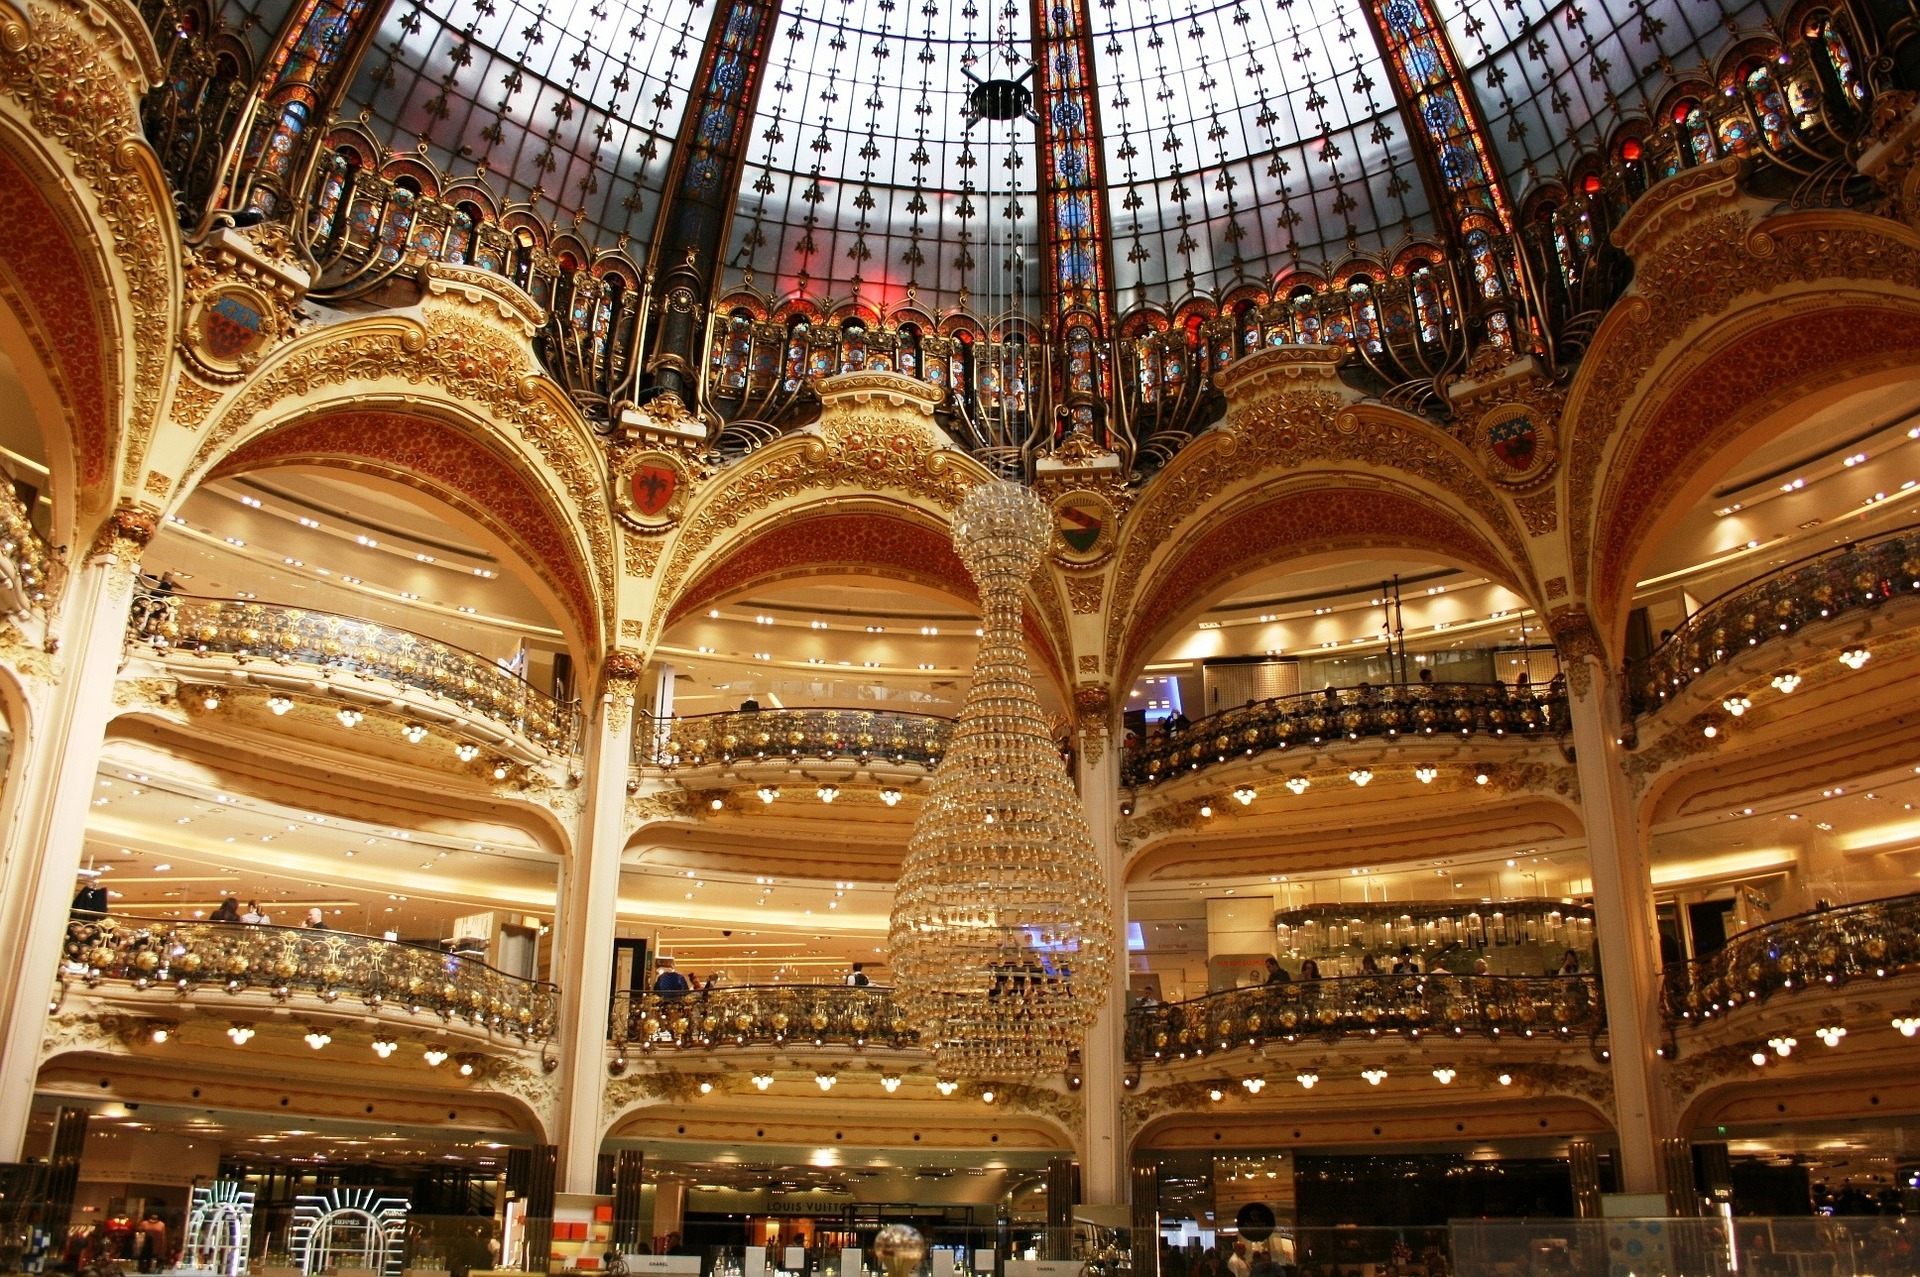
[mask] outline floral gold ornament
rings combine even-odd
[[[954,545],[981,589],[985,629],[966,701],[909,843],[891,916],[890,947],[898,1000],[934,1052],[938,1071],[948,1077],[1008,1079],[1062,1071],[1104,1002],[1112,947],[1112,915],[1104,877],[1085,817],[1041,711],[1025,652],[1022,621],[1023,590],[1049,548],[1053,528],[1047,506],[1019,484],[1001,481],[980,486],[963,499],[954,517]]]

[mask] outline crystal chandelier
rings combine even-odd
[[[1111,909],[1104,876],[1081,806],[1042,716],[1023,645],[1022,594],[1050,542],[1048,507],[1022,485],[1001,481],[979,486],[964,499],[953,522],[955,547],[979,586],[984,614],[983,637],[966,701],[908,845],[890,921],[891,960],[901,1003],[936,1055],[936,1071],[947,1076],[1007,1079],[1063,1069],[1105,1000],[1112,949]]]

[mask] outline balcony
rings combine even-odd
[[[1920,895],[1907,895],[1796,915],[1738,934],[1717,951],[1688,962],[1668,965],[1665,973],[1662,1006],[1670,1026],[1696,1025],[1781,995],[1824,991],[1858,980],[1884,980],[1920,972]]]
[[[1366,738],[1547,736],[1565,731],[1569,722],[1564,687],[1557,681],[1545,688],[1518,688],[1496,683],[1391,684],[1380,687],[1335,688],[1272,699],[1216,713],[1162,739],[1149,740],[1129,750],[1123,763],[1122,782],[1130,786],[1150,785],[1209,766],[1268,750],[1315,746]]]
[[[918,1036],[887,988],[816,985],[749,985],[663,996],[658,993],[621,993],[615,998],[610,1017],[609,1042],[623,1055],[630,1050],[653,1052],[696,1051],[730,1047],[751,1048],[837,1047],[918,1050]]]
[[[385,1024],[442,1030],[482,1039],[514,1039],[523,1047],[546,1042],[554,1033],[557,994],[554,985],[508,975],[481,962],[428,947],[339,931],[207,922],[169,922],[130,917],[109,916],[70,922],[60,977],[62,996],[77,983],[138,1007],[169,1008],[187,1002],[223,1014],[245,1010],[286,1008],[308,1014],[334,1014],[358,1020],[374,1017]]]
[[[182,681],[255,687],[269,693],[268,707],[284,715],[297,695],[340,705],[344,715],[375,708],[417,724],[439,723],[462,741],[456,747],[465,759],[482,747],[507,753],[526,763],[575,750],[576,707],[543,694],[490,659],[414,633],[332,613],[250,601],[146,593],[134,602],[129,641],[147,649]]]
[[[48,594],[50,555],[47,545],[32,526],[28,511],[11,482],[0,483],[0,610],[10,615],[44,610]]]
[[[1636,715],[1649,714],[1710,670],[1729,664],[1747,651],[1793,636],[1804,628],[1853,613],[1878,609],[1896,597],[1920,593],[1920,530],[1910,529],[1793,563],[1724,594],[1703,606],[1647,657],[1627,667],[1630,706]]]
[[[669,769],[711,767],[771,760],[816,760],[917,767],[931,772],[945,751],[953,731],[953,719],[899,712],[844,709],[771,709],[755,711],[738,711],[671,719],[642,719],[634,739],[636,765]]]
[[[1223,1052],[1257,1050],[1263,1043],[1376,1039],[1398,1035],[1412,1042],[1426,1036],[1450,1040],[1471,1036],[1492,1040],[1593,1038],[1603,1031],[1603,1013],[1595,979],[1588,975],[1540,977],[1434,973],[1355,977],[1254,986],[1164,1006],[1137,1008],[1128,1014],[1125,1058],[1134,1063],[1190,1058]]]

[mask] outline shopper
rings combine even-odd
[[[846,985],[852,987],[866,987],[870,985],[871,981],[864,971],[864,964],[859,962],[853,963],[845,981]]]
[[[249,902],[240,920],[243,924],[252,925],[267,925],[271,922],[269,916],[265,914],[257,900]]]
[[[322,930],[329,929],[324,919],[323,910],[318,906],[309,908],[304,925],[306,929],[315,929]]]
[[[208,920],[212,922],[230,924],[238,924],[242,921],[237,898],[233,897],[227,897]]]

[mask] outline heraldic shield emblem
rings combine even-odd
[[[1542,476],[1554,458],[1552,434],[1540,422],[1532,406],[1520,403],[1510,403],[1494,408],[1483,417],[1480,429],[1481,450],[1493,478],[1508,484],[1526,484]]]
[[[1092,562],[1104,556],[1110,547],[1113,514],[1111,506],[1103,496],[1089,492],[1072,492],[1057,498],[1053,507],[1056,537],[1056,553],[1066,561],[1080,563]]]
[[[645,531],[660,531],[673,524],[679,517],[687,495],[689,478],[683,463],[679,458],[663,451],[648,451],[631,459],[631,467],[619,490],[622,516],[633,525]]]
[[[678,489],[679,475],[673,468],[662,465],[644,465],[636,469],[632,479],[634,508],[642,517],[657,518],[668,509]]]
[[[205,311],[204,332],[207,349],[216,359],[237,360],[262,339],[267,320],[262,311],[251,304],[249,299],[237,293],[229,292],[216,297]]]
[[[279,316],[267,296],[247,285],[225,285],[203,297],[194,306],[181,345],[202,371],[222,379],[236,377],[249,369],[260,354],[278,337]]]

